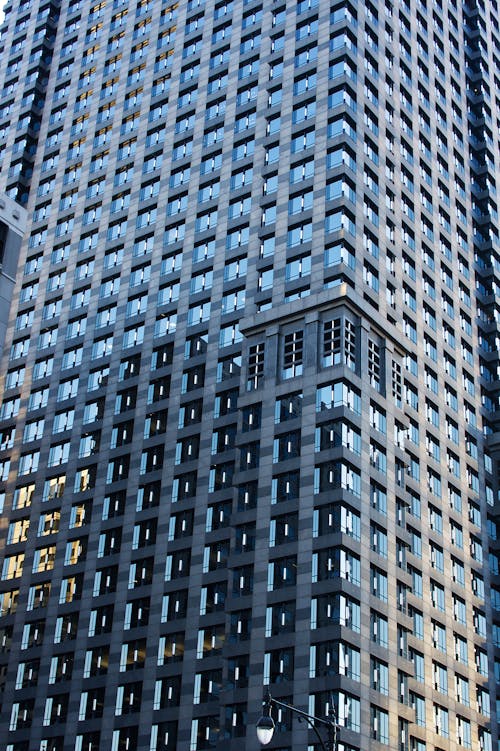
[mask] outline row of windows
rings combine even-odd
[[[360,680],[360,654],[357,648],[345,642],[318,642],[310,646],[310,678],[333,670],[356,681]],[[435,689],[446,696],[449,689],[464,706],[470,706],[469,679],[454,671],[454,683],[447,667],[434,660],[430,666]],[[293,649],[282,648],[264,653],[264,683],[275,683],[293,679]],[[414,677],[418,682],[425,683],[425,663],[423,654],[412,647],[409,654],[414,666],[414,676],[408,676],[400,671],[401,701],[410,701],[413,706],[423,701],[419,708],[425,707],[425,700],[414,692],[408,693],[408,677]],[[329,621],[346,624],[346,617],[355,632],[359,630],[359,608],[353,600],[342,595],[328,596],[336,614],[328,616]],[[266,609],[266,637],[276,632],[279,621],[287,632],[293,628],[294,616],[293,603],[283,603]],[[160,638],[157,662],[160,666],[183,659],[183,640],[181,634],[173,633]],[[123,643],[120,664],[121,673],[142,667],[145,661],[145,639]],[[83,676],[88,677],[107,672],[108,646],[87,650]],[[69,653],[52,658],[49,683],[58,683],[71,677],[73,656]],[[372,657],[370,674],[373,688],[384,694],[388,694],[388,665],[385,661]],[[37,666],[39,661],[36,659],[27,663],[21,662],[17,672],[16,689],[35,684],[38,678]],[[387,620],[375,611],[371,611],[371,639],[381,645],[387,644]],[[231,635],[243,640],[249,637],[247,610],[231,614]],[[208,687],[211,671],[195,676],[194,703],[209,701],[213,693]],[[199,659],[218,647],[211,634],[221,627],[199,631],[197,654]],[[249,657],[241,656],[229,661],[229,670],[239,685],[246,685],[247,672],[243,669]],[[40,643],[40,632],[35,623],[25,627],[22,649]],[[475,692],[478,711],[488,717],[490,712],[489,695],[478,685]],[[138,613],[147,615],[147,601],[139,600],[127,605],[128,617]],[[313,627],[316,628],[316,619],[320,618],[326,603],[322,604],[324,598],[313,599]],[[89,634],[93,635],[98,621],[109,625],[109,620],[103,621],[100,611],[92,610]],[[456,657],[467,650],[467,642],[461,637],[455,634]],[[156,693],[166,697],[159,687],[178,678],[156,681]],[[476,652],[476,665],[481,666],[481,652]],[[423,716],[425,724],[425,715],[417,711],[417,725]],[[56,627],[56,640],[61,641],[57,635],[64,632]],[[236,673],[231,669],[239,666],[240,670]],[[169,705],[176,704],[170,696]]]
[[[33,422],[27,423],[25,431],[25,440],[36,440],[41,436],[43,429],[43,421],[37,420]],[[73,414],[72,410],[66,410],[57,414],[54,423],[57,432],[68,429],[71,423]],[[187,404],[187,409],[183,408],[179,424],[181,427],[185,424],[187,419],[191,423],[198,413],[198,408],[194,403],[191,405]],[[60,398],[65,398],[74,394],[78,384],[78,379],[71,379],[60,385]],[[158,398],[165,398],[168,392],[165,389],[163,382],[158,381],[151,384],[152,391],[151,398],[153,402]],[[103,404],[99,407],[99,402],[93,402],[88,404],[88,415],[87,422],[92,422],[99,417],[99,409],[105,405]],[[68,448],[69,444],[61,443],[53,446],[54,460],[51,464],[60,463],[63,459],[65,447]],[[436,472],[429,473],[429,481],[431,490],[436,494],[440,495],[440,479]],[[118,412],[123,411],[122,401],[125,397],[129,406],[133,403],[134,398],[132,392],[127,392],[117,395]],[[82,437],[83,455],[86,455],[85,448],[88,444],[91,452],[97,438],[97,434],[90,434]],[[380,469],[384,467],[380,463],[384,458],[384,452],[380,448],[372,445],[372,450],[376,451],[372,458],[375,466]],[[428,432],[427,437],[428,450],[435,459],[436,451],[439,451],[439,444]],[[468,468],[469,484],[472,490],[478,490],[478,479],[475,470]],[[32,471],[33,463],[36,459],[35,455],[31,454],[22,458],[23,466],[26,462],[26,472]],[[118,426],[114,432],[120,431],[120,436],[117,432],[116,439],[112,438],[112,445],[121,445],[123,437],[123,426]],[[455,465],[460,466],[459,459],[448,451],[450,470],[452,472]],[[418,462],[415,458],[410,465],[410,475],[418,479]],[[11,430],[7,429],[4,434],[4,441],[6,446],[11,445],[13,438],[13,434]],[[17,400],[6,401],[5,408],[10,415],[9,410],[13,410],[11,416],[15,413]],[[33,403],[32,407],[36,408],[43,403],[44,391],[36,392],[37,401]],[[326,393],[324,388],[325,393],[325,397],[318,396],[320,406],[333,403]],[[97,372],[97,385],[99,386],[103,372],[97,371],[90,375],[93,386],[94,378]],[[460,494],[455,491],[453,505],[461,508]],[[298,350],[292,349],[291,359],[299,358]],[[412,441],[418,440],[418,430],[416,436],[414,432],[411,433]],[[298,340],[292,339],[291,342],[296,349]],[[286,355],[286,351],[288,344],[285,336],[284,346]],[[155,390],[158,386],[160,390],[155,398]],[[332,331],[329,327],[328,332],[328,337],[331,337]],[[128,361],[123,361],[125,369],[127,369]],[[158,423],[158,415],[151,415]],[[340,395],[341,403],[344,403],[344,398]],[[67,395],[66,385],[70,389]],[[242,451],[242,462],[244,459],[244,452]],[[350,404],[349,397],[347,397],[347,404]],[[146,451],[145,457],[150,456]],[[280,451],[277,446],[278,456]],[[324,325],[330,327],[330,323]],[[9,416],[6,412],[3,416]],[[337,384],[340,389],[341,384]],[[145,459],[147,464],[149,459]],[[252,368],[257,367],[253,364]],[[198,385],[202,382],[197,381]],[[292,337],[296,337],[296,333]],[[471,444],[472,448],[475,444]],[[58,452],[56,457],[55,452]],[[326,407],[321,406],[322,409]]]
[[[348,627],[355,633],[360,632],[360,607],[358,602],[350,596],[329,594],[312,597],[311,628],[315,630],[335,623]],[[294,602],[290,601],[269,606],[266,611],[266,638],[294,630],[295,614]],[[127,630],[147,623],[149,610],[148,598],[129,601],[126,607],[124,626]],[[423,684],[426,680],[424,656],[417,648],[405,646],[409,632],[400,626],[402,654],[413,663],[415,679]],[[175,648],[172,643],[182,643],[182,635],[175,633],[161,638],[158,653],[158,666],[182,659],[183,649]],[[113,606],[104,606],[91,611],[89,637],[111,631],[113,619]],[[231,627],[227,637],[232,641],[244,641],[249,639],[249,611],[236,611],[231,614]],[[388,647],[388,618],[372,609],[370,631],[372,641],[383,647]],[[162,622],[183,618],[185,595],[181,592],[179,596],[164,595]],[[437,690],[444,694],[452,693],[451,674],[451,670],[434,659],[431,665]],[[43,642],[43,622],[26,623],[23,634],[22,649],[32,649]],[[57,618],[55,638],[57,644],[72,638],[74,615],[68,615]],[[446,627],[437,620],[433,618],[431,632],[433,646],[445,655],[447,651]],[[202,589],[199,608],[204,611],[208,603],[222,612],[224,608],[213,599],[214,593],[221,593],[222,582]],[[467,666],[469,652],[466,638],[455,632],[453,636],[455,660]],[[469,707],[469,680],[455,672],[455,690],[457,700]],[[414,621],[416,640],[424,640],[423,613],[411,605],[408,612]],[[475,651],[476,670],[483,676],[488,674],[488,662],[485,653],[476,646]],[[489,711],[488,697],[482,686],[477,686],[478,709],[487,716]],[[135,658],[129,660],[130,652],[127,646],[123,652],[121,664],[124,671],[137,667]],[[198,657],[202,657],[207,650],[214,649],[204,641],[205,631],[201,631],[198,647]],[[240,589],[240,577],[247,578],[246,567],[235,569],[235,585]],[[36,679],[36,673],[25,675],[21,667],[21,680],[17,688],[25,687],[25,680]],[[56,672],[50,684],[64,679],[64,672],[61,676]],[[319,648],[312,646],[312,654]],[[45,596],[49,595],[46,584],[45,589]],[[207,600],[208,591],[212,600]]]
[[[221,732],[219,714],[193,720],[190,745],[191,751],[205,748],[208,740],[211,745],[215,744]],[[149,751],[156,751],[160,749],[174,749],[177,737],[177,724],[174,720],[152,725]],[[246,724],[246,713],[239,704],[227,708],[225,727],[225,738],[237,737],[236,729]],[[386,744],[388,719],[386,712],[372,706],[371,724],[374,739]],[[137,727],[131,726],[114,731],[112,750],[117,751],[124,749],[137,742]],[[100,743],[100,731],[93,731],[76,736],[75,749],[79,751],[90,751]],[[466,748],[470,748],[470,727],[466,719],[457,717],[457,743]],[[407,721],[399,720],[401,737],[409,740],[412,751],[426,751],[426,743],[412,736],[407,735]],[[56,737],[42,741],[41,750],[46,751],[58,751],[62,748],[63,738]],[[488,731],[481,730],[480,737],[481,748],[491,749],[491,738]],[[448,723],[447,714],[442,721],[439,712],[440,708],[436,706],[435,713],[436,728],[438,721]],[[286,722],[280,718],[279,730],[290,730],[290,719]],[[346,751],[358,751],[354,747],[343,743],[342,748]],[[349,701],[349,712],[357,711],[351,704],[349,697],[345,695],[345,700]],[[17,751],[17,746],[9,744],[6,751]],[[338,698],[344,700],[344,693]],[[350,723],[345,722],[346,726],[350,727]]]
[[[242,736],[246,723],[247,715],[245,703],[225,707],[225,721],[221,730],[219,714],[192,720],[190,749],[204,749],[208,738],[213,745],[221,735],[228,739]],[[360,700],[341,691],[332,697],[336,707],[336,715],[340,726],[360,733]],[[134,713],[140,710],[142,684],[138,682],[121,685],[118,689],[115,715]],[[373,704],[370,708],[371,737],[385,745],[389,745],[389,713]],[[176,721],[152,725],[150,751],[158,750],[160,741],[163,748],[174,748],[176,740]],[[102,689],[82,693],[80,705],[80,719],[90,719],[96,716],[101,716],[103,700]],[[67,716],[67,696],[60,695],[47,699],[45,707],[44,724],[49,725]],[[10,728],[30,727],[33,713],[33,702],[27,701],[14,704]],[[118,751],[137,743],[137,726],[132,726],[113,731],[112,751]],[[215,671],[197,674],[200,696],[204,696],[210,686],[210,698],[216,698],[220,677]],[[444,738],[450,737],[448,709],[433,703],[434,730]],[[471,723],[465,718],[456,716],[456,742],[465,748],[471,748]],[[99,742],[99,732],[77,735],[76,749],[89,749]],[[176,687],[176,683],[159,683],[157,692],[159,701]],[[491,749],[491,739],[489,731],[481,728],[479,732],[481,748]],[[288,713],[280,719],[280,730],[289,731],[291,727],[291,717]],[[418,719],[423,717],[425,725],[425,708],[420,703],[420,697],[415,696],[415,705]],[[424,751],[426,743],[412,738],[412,748],[416,751]],[[316,706],[323,701],[323,695],[313,694],[311,698]],[[60,747],[57,737],[51,741],[51,750],[58,751]],[[41,741],[43,750],[50,748]],[[97,710],[87,710],[87,707],[97,707]],[[403,722],[402,727],[406,730],[407,723]],[[344,745],[344,749],[355,750]],[[315,712],[322,711],[320,706]]]
[[[359,680],[359,651],[345,644],[326,643],[312,647],[311,659],[319,663],[317,658],[321,655],[330,672],[335,664],[340,672],[355,680]],[[286,680],[291,680],[293,675],[293,650],[281,650],[265,654],[264,683]],[[195,674],[194,704],[204,703],[217,698],[222,685],[222,673],[219,669]],[[125,683],[117,688],[115,715],[127,714],[140,711],[142,682]],[[180,691],[180,678],[174,677],[170,679],[158,680],[155,685],[154,709],[158,709],[169,706],[178,706]],[[83,720],[102,715],[103,705],[103,689],[98,689],[88,692],[83,692],[80,704],[79,719]],[[371,664],[372,685],[382,693],[388,693],[388,665],[372,657]],[[241,657],[237,660],[230,660],[230,675],[238,675],[237,680],[233,679],[234,685],[245,686],[248,674],[248,658]],[[425,725],[425,700],[412,692],[410,697],[412,705],[416,708],[417,725]],[[63,700],[64,695],[47,698],[43,724],[48,726],[55,718],[51,716],[54,702]],[[458,716],[456,725],[469,727],[462,745],[470,748],[470,722]],[[95,699],[101,692],[101,701],[97,702],[98,710],[88,710],[89,704],[96,706],[96,701],[90,703],[89,699]],[[372,712],[379,714],[382,710],[372,706]],[[388,743],[388,736],[384,735],[382,742]],[[57,713],[55,721],[61,721],[61,717]],[[457,676],[457,681],[465,680]]]
[[[355,336],[349,331],[349,339],[342,345],[340,339],[332,338],[336,333],[335,329],[325,328],[331,324],[325,324],[323,366],[343,363],[354,369],[356,361]],[[285,337],[283,353],[283,377],[289,377],[300,374],[302,362],[300,331]],[[256,388],[261,384],[264,353],[263,344],[251,347],[248,388]],[[61,380],[56,401],[63,401],[76,395],[78,388],[79,378]],[[105,365],[97,370],[92,370],[88,378],[87,389],[90,392],[103,386],[107,375],[107,369]],[[20,406],[19,397],[5,398],[1,410],[1,416],[4,421],[16,416]],[[52,374],[53,356],[36,362],[34,372],[34,381],[44,378]],[[24,378],[24,367],[19,367],[8,372],[6,382],[6,388],[15,388],[21,386]],[[406,403],[418,410],[418,393],[410,381],[404,380],[404,398]],[[34,410],[44,405],[46,390],[35,389],[30,396],[29,409]],[[439,408],[428,398],[426,404],[429,422],[433,425],[439,426]],[[448,438],[456,443],[458,439],[458,425],[450,415],[446,419]],[[458,412],[457,392],[447,385],[446,390],[448,407]],[[382,385],[380,365],[374,359],[372,378],[374,387],[380,390]],[[468,424],[475,425],[475,410],[468,401],[464,399],[464,415]],[[468,434],[466,444],[467,454],[476,459],[477,449],[475,440]],[[7,428],[3,436],[2,445],[9,446],[13,439]],[[222,329],[219,345],[223,346],[226,336],[226,329]],[[412,443],[419,444],[419,433],[412,433]],[[66,352],[65,359],[73,352],[81,352],[81,348]],[[342,346],[347,354],[346,359],[342,359]],[[399,404],[398,390],[394,392]],[[439,441],[435,449],[439,453]],[[393,383],[398,384],[400,379],[396,379]],[[230,334],[228,344],[233,339]],[[109,339],[101,339],[102,343]],[[93,347],[99,346],[97,341]],[[66,367],[70,367],[69,359]],[[106,352],[98,355],[103,356]]]
[[[360,558],[345,548],[328,548],[313,554],[312,562],[312,583],[334,578],[345,579],[358,587],[361,582]],[[274,559],[268,565],[268,591],[280,590],[296,584],[296,557]],[[168,581],[189,575],[189,549],[167,556],[165,578]],[[205,548],[203,572],[224,568],[229,552],[228,543],[219,543]],[[152,558],[131,563],[129,575],[129,590],[149,584],[152,577]],[[93,587],[93,597],[114,591],[116,586],[116,565],[96,570]],[[253,584],[253,567],[237,567],[233,573],[232,596],[237,597],[251,593]],[[59,604],[79,600],[82,594],[82,574],[77,574],[63,580],[59,596]],[[383,570],[372,564],[370,569],[371,594],[383,602],[388,602],[388,577]],[[33,573],[40,573],[53,569],[57,547],[53,545],[35,550]],[[411,565],[409,569],[413,579],[413,589],[398,583],[400,591],[399,608],[406,612],[406,596],[410,593],[422,599],[422,574]],[[66,543],[65,565],[74,565],[86,558],[86,537]],[[141,523],[135,527],[133,549],[138,549],[154,543],[155,524]],[[281,536],[281,542],[290,542],[294,534],[288,534],[291,522],[285,517],[278,518],[271,523],[270,541],[271,547]],[[24,554],[6,557],[2,572],[2,580],[14,579],[22,574]],[[100,557],[120,551],[120,535],[113,529],[101,535],[99,550],[103,551]],[[50,584],[31,586],[28,610],[45,606],[50,589]],[[444,586],[431,578],[429,590],[432,604],[438,612],[445,612],[446,599]],[[449,599],[455,621],[464,626],[467,622],[467,610],[465,601],[453,593]],[[476,634],[486,637],[486,616],[475,606],[470,608]],[[383,558],[387,539],[383,530],[373,526],[374,548]],[[226,588],[225,583],[212,592],[211,611],[223,608]],[[240,552],[252,548],[248,542],[252,529],[244,527],[240,534],[245,535]],[[173,618],[184,618],[185,610],[176,601]],[[207,609],[206,590],[202,595],[203,612]],[[464,570],[462,564],[455,560],[454,571]],[[476,595],[480,595],[478,587],[482,579],[476,575]]]
[[[292,517],[279,517],[271,524],[270,539],[271,547],[282,542],[289,542],[293,537],[293,514]],[[355,539],[359,539],[359,517],[347,508],[342,506],[338,508],[341,527],[344,532]],[[189,511],[171,520],[170,533],[174,539],[177,531],[183,536],[192,532],[192,517],[190,527],[189,518]],[[331,524],[331,511],[324,506],[315,513],[314,526],[314,536],[326,533],[325,529]],[[356,576],[356,558],[349,554],[347,558],[340,558],[340,575],[359,582],[359,570]],[[58,511],[43,515],[39,525],[39,534],[50,534],[58,530]],[[134,548],[149,544],[154,534],[150,523],[137,525],[137,540],[134,532]],[[102,541],[103,553],[110,554],[119,549],[119,541],[116,530],[111,530],[101,535],[100,548]],[[66,552],[68,564],[75,563],[85,550],[85,543],[80,539],[68,544]],[[236,531],[242,534],[237,534],[237,548],[243,551],[251,548],[252,533],[251,526],[246,525]],[[433,601],[438,609],[444,610],[444,590],[438,582],[431,582],[431,588]],[[387,540],[382,529],[375,527],[373,537],[377,552],[383,556],[387,545]],[[387,582],[384,586],[383,572],[374,568],[374,594],[379,591],[387,597]],[[211,569],[214,560],[217,569],[221,560],[219,546],[215,548],[207,548],[207,570]],[[442,562],[442,549],[432,543],[432,564],[438,571]],[[80,526],[86,518],[81,515],[85,513],[85,504],[73,507],[75,512],[73,526]],[[280,574],[276,582],[281,582],[281,586],[287,582],[292,583],[287,573],[291,571],[284,561],[279,568]],[[484,633],[485,616],[475,609],[474,621],[477,633]],[[173,558],[167,565],[169,579],[176,570],[178,575],[187,573],[183,565],[180,570],[178,566],[183,559],[179,559],[173,568]],[[41,561],[41,553],[45,562],[52,560],[56,549],[49,547],[39,551],[36,561]],[[460,584],[460,576],[463,576],[463,567],[459,560],[453,559],[454,580]],[[421,597],[421,577],[413,566],[412,568],[414,584],[414,593]],[[441,517],[437,509],[429,508],[431,529],[438,530],[437,522]],[[454,607],[455,617],[463,620],[462,611],[464,604],[455,595]],[[19,557],[12,557],[6,564],[5,579],[14,574],[10,569],[13,561],[17,561],[16,565],[23,563]],[[418,557],[421,553],[421,542],[414,532],[412,552]],[[22,534],[27,531],[26,521],[18,526],[12,526],[13,534]],[[476,583],[474,588],[476,595],[481,596],[480,586],[482,582],[481,578],[474,574]],[[382,497],[380,489],[374,498],[380,511],[384,510],[380,504]],[[207,517],[207,531],[211,530],[213,525],[213,516],[211,512]],[[326,561],[328,576],[334,575],[335,568]],[[480,540],[471,538],[476,551],[481,550]],[[144,494],[139,492],[137,509],[142,508]],[[452,535],[461,549],[461,538],[457,537],[458,527],[454,527],[456,534]],[[241,582],[240,574],[235,579],[235,586],[239,587]],[[273,564],[271,581],[274,587],[275,568]],[[317,564],[313,564],[313,578],[317,576]],[[114,494],[118,500],[121,494]],[[103,518],[108,518],[107,510]],[[299,487],[296,483],[296,493]],[[109,502],[104,508],[109,508]],[[291,483],[289,478],[287,484]]]
[[[456,544],[459,544],[459,547],[462,547],[463,543],[459,541],[462,539],[457,536],[458,532],[458,528],[453,526],[452,531],[452,540],[456,540]],[[476,559],[480,560],[480,558],[478,559],[477,556],[481,551],[481,547],[479,542],[477,539],[474,543],[474,550],[473,554]],[[431,528],[437,529],[436,525],[437,523],[434,518],[431,521]],[[328,477],[330,476],[330,472],[334,470],[329,468],[324,471],[328,471]],[[481,582],[476,582],[476,590],[479,583]],[[277,447],[279,451],[280,443],[279,442]],[[460,569],[455,569],[456,571],[460,571]],[[475,592],[480,595],[479,591]],[[415,553],[417,550],[415,547]],[[458,573],[457,576],[459,579]]]
[[[64,270],[60,270],[50,275],[47,285],[47,292],[58,291],[65,283]],[[364,234],[366,242],[365,247],[374,258],[379,258],[378,245],[369,229],[365,228]],[[245,225],[236,229],[229,234],[228,247],[233,247],[234,241],[238,238],[237,245],[244,244],[247,227]],[[31,274],[39,271],[43,257],[39,254],[29,258],[25,268],[25,274]],[[75,276],[76,281],[92,273],[93,269],[91,261],[83,261],[78,264]],[[84,252],[93,248],[93,241],[98,235],[94,232],[83,236],[79,244],[79,251]],[[138,256],[148,251],[150,242],[149,236],[137,241],[134,245],[134,255]],[[51,259],[53,263],[59,263],[64,260],[69,252],[69,246],[60,246],[54,251]],[[169,230],[165,236],[167,243],[181,239],[180,234],[182,226],[177,224]],[[422,257],[425,263],[434,271],[434,253],[426,246],[422,247]],[[450,269],[441,261],[443,282],[453,290],[453,282]],[[25,284],[21,297],[28,301],[37,295],[38,288]],[[453,302],[448,295],[443,295],[443,310],[454,319]],[[415,272],[415,263],[404,253],[405,271],[413,280]],[[426,274],[427,283],[424,291],[434,300],[435,296],[434,285]],[[440,237],[441,247],[444,254],[451,259],[451,248],[444,237]],[[468,279],[468,265],[460,255],[459,262],[459,270]],[[460,293],[462,301],[469,307],[469,303],[465,284],[460,284]],[[299,200],[302,207],[308,192],[298,194],[292,201]],[[114,251],[110,251],[105,257],[104,268],[108,267]],[[314,162],[305,161],[303,165],[298,165],[297,170]],[[394,276],[392,264],[386,269]],[[299,179],[303,179],[304,175],[300,170]],[[237,206],[244,199],[238,199]],[[339,153],[343,160],[341,147]],[[333,183],[330,187],[334,187],[337,183]],[[246,169],[242,174],[247,175]],[[209,184],[212,191],[213,184]],[[445,301],[449,300],[446,307]]]
[[[293,279],[307,274],[308,266],[308,256],[301,256],[295,261],[291,261],[287,267],[287,274],[288,278]],[[38,284],[34,283],[23,287],[22,295],[28,300],[33,298],[36,294]],[[85,261],[80,264],[77,268],[77,275],[81,275],[80,271],[84,272],[86,277],[92,272],[93,262]],[[170,284],[169,286],[160,290],[161,302],[169,301],[173,300],[172,295],[172,288]],[[28,311],[19,315],[18,320],[18,329],[30,324],[29,316],[32,311]],[[325,261],[329,266],[332,261],[335,265],[337,253],[335,252],[336,246],[325,252]],[[53,285],[54,279],[59,286],[64,279],[64,272],[58,272],[49,278],[49,284]],[[28,269],[31,272],[38,270],[38,263],[36,263],[36,270],[34,263],[35,259],[29,262]],[[137,271],[141,274],[139,281],[141,281],[149,267],[139,267]],[[101,290],[107,290],[109,285],[114,283],[114,278],[104,283],[105,287],[101,286]],[[56,310],[55,306],[58,304],[58,300],[47,304]],[[91,290],[89,288],[74,294],[83,295]],[[194,277],[192,284],[192,290],[197,291],[195,286],[197,277]],[[137,275],[133,273],[131,277],[131,284],[133,284]],[[342,246],[340,246],[339,260],[342,260]],[[229,274],[231,264],[226,266],[226,270]],[[75,303],[80,301],[80,298],[75,297]],[[114,251],[109,256],[109,258],[114,257]],[[78,318],[73,324],[78,326]],[[209,242],[209,246],[205,246],[205,250],[210,246]],[[196,247],[202,249],[202,245]],[[166,291],[168,294],[166,299],[165,297]],[[365,270],[368,268],[365,263]],[[197,253],[197,249],[195,249],[195,254]],[[46,305],[47,312],[49,309]],[[206,279],[203,275],[202,279]]]
[[[309,225],[301,225],[289,233],[289,244],[294,245],[296,241],[300,243],[304,242],[306,229]],[[297,262],[293,261],[287,267],[287,276],[292,279],[298,275],[303,275],[307,269],[299,266],[299,271],[294,270],[296,265],[301,262],[299,258]],[[364,272],[370,275],[365,278],[372,286],[377,278],[377,272],[365,263]],[[336,262],[335,251],[336,245],[325,253],[325,263],[329,265]],[[38,271],[39,263],[38,256],[31,258],[27,266],[27,271],[32,273]],[[30,312],[29,310],[19,315],[18,326],[22,328],[30,323],[29,317]],[[78,276],[82,270],[87,276],[92,270],[92,263],[88,261],[81,263],[77,269]],[[22,294],[29,299],[36,294],[36,287],[33,285],[25,285]],[[48,283],[51,285],[55,282],[60,285],[64,277],[64,272],[59,272],[51,276]],[[114,284],[115,280],[113,278],[101,284],[101,291],[107,294],[108,286],[113,293],[115,288],[109,286]],[[46,305],[48,315],[49,308],[56,310],[57,300]],[[239,237],[239,232],[230,234],[228,242],[232,241],[233,236],[238,236],[240,243],[243,238]],[[75,295],[83,295],[90,292],[90,288],[75,293]],[[173,237],[174,240],[178,239],[178,233],[179,227],[176,225],[176,231]],[[112,252],[105,257],[105,268],[107,259],[114,257]],[[462,315],[462,319],[470,329],[470,321],[467,325],[467,318]],[[349,253],[347,251],[347,260],[351,264]],[[162,298],[161,302],[164,302],[164,293],[161,291]],[[80,298],[75,297],[75,305]],[[342,260],[342,253],[340,253],[339,260]],[[328,220],[331,224],[332,215]],[[266,252],[266,248],[264,244],[264,252]],[[131,281],[136,278],[133,275]],[[138,248],[143,246],[139,243]],[[141,272],[142,267],[137,271]],[[263,285],[268,284],[263,282]],[[295,237],[297,234],[297,241]]]

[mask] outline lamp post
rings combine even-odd
[[[256,728],[257,736],[261,745],[266,745],[271,742],[275,728],[275,724],[271,715],[271,711],[273,706],[289,710],[298,716],[299,721],[305,721],[314,732],[320,744],[323,751],[337,751],[337,731],[338,727],[332,701],[327,718],[319,718],[309,714],[289,704],[273,698],[268,690],[267,695],[263,702],[264,713],[257,723]],[[326,742],[321,736],[316,726],[317,724],[326,726],[328,730]]]

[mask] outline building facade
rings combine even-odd
[[[0,354],[2,350],[5,338],[14,288],[16,275],[19,263],[19,255],[26,222],[26,210],[21,207],[13,200],[0,195]]]
[[[498,748],[496,681],[500,676],[500,587],[498,564],[498,218],[500,33],[497,3],[414,0],[309,0],[26,1],[8,4],[0,38],[0,189],[29,212],[3,363],[0,453],[1,508],[0,666],[3,742],[7,751],[156,751],[258,748],[254,727],[267,686],[275,697],[324,717],[334,705],[339,726],[338,751],[447,751]],[[271,748],[294,751],[316,741],[307,729],[282,711]]]

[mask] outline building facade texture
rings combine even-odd
[[[192,751],[258,748],[254,730],[264,691],[321,717],[336,708],[339,751],[496,751],[498,747],[496,682],[500,677],[500,605],[498,499],[498,198],[500,107],[500,22],[496,0],[128,0],[23,0],[7,4],[0,40],[0,190],[29,212],[2,365],[0,434],[0,665],[2,749],[16,751]],[[271,747],[282,751],[313,747],[314,735],[282,710]]]
[[[8,198],[4,195],[0,195],[0,354],[3,347],[6,333],[17,271],[19,263],[20,248],[25,230],[26,218],[26,210],[13,200]]]

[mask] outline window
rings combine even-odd
[[[423,654],[417,651],[412,648],[410,651],[410,658],[413,663],[414,667],[414,676],[417,681],[424,683],[425,681],[425,659]]]
[[[471,737],[471,728],[470,721],[464,718],[457,715],[456,722],[456,733],[457,741],[459,745],[469,749],[472,748]]]
[[[430,504],[428,510],[429,516],[429,524],[431,529],[441,534],[443,530],[442,513],[435,507]]]
[[[37,420],[28,422],[25,425],[23,435],[23,443],[26,443],[40,439],[43,436],[45,420],[42,418]],[[9,446],[2,443],[2,448],[8,448]]]
[[[78,377],[67,380],[61,381],[58,388],[57,397],[57,401],[60,402],[75,397],[77,393],[78,389],[79,380]]]
[[[453,615],[456,621],[464,625],[467,623],[467,610],[465,602],[462,598],[457,596],[458,595],[453,595]]]
[[[248,362],[247,391],[253,390],[259,388],[264,377],[264,367],[265,343],[263,342],[251,346],[249,347]]]
[[[304,333],[302,330],[297,330],[283,336],[283,355],[282,378],[291,378],[302,374],[303,365]]]
[[[370,441],[370,462],[373,467],[384,474],[386,473],[387,469],[387,459],[385,449],[383,449],[381,445],[373,441]]]
[[[389,669],[388,664],[376,658],[372,657],[371,660],[371,684],[374,689],[385,695],[389,695]]]
[[[358,430],[348,422],[340,421],[333,421],[323,422],[315,431],[315,451],[322,451],[339,446],[343,446],[348,449],[359,455],[361,454],[361,436]]]
[[[387,745],[389,744],[389,716],[387,712],[379,708],[372,705],[371,710],[372,737],[380,743]]]
[[[443,549],[439,546],[433,543],[430,543],[431,563],[432,567],[439,571],[439,572],[444,573],[444,558]]]
[[[371,590],[372,594],[380,599],[384,602],[387,602],[388,596],[388,579],[386,573],[372,565],[371,568]]]
[[[372,641],[384,647],[388,647],[388,622],[385,617],[375,611],[371,611],[371,635]]]
[[[356,414],[361,414],[361,397],[358,391],[350,384],[342,381],[338,381],[318,388],[316,392],[316,411],[319,412],[337,407],[344,406],[351,410]]]
[[[287,247],[293,247],[312,241],[312,222],[309,221],[294,227],[288,230],[287,241]]]
[[[19,457],[18,476],[26,475],[32,472],[36,472],[38,468],[40,455],[40,451],[34,451],[34,452],[23,454]],[[4,472],[8,465],[8,460],[4,467]]]
[[[53,434],[66,431],[71,429],[73,425],[74,415],[74,410],[73,409],[57,413],[54,418],[53,429]]]
[[[360,700],[339,690],[338,697],[338,706],[337,715],[338,721],[341,726],[359,733],[360,729]]]
[[[333,319],[335,320],[325,322],[323,325],[323,337],[324,359],[324,364],[327,365],[339,364],[341,360],[341,319]]]
[[[445,612],[445,592],[443,587],[435,581],[431,580],[430,584],[431,598],[433,606],[442,612]]]
[[[433,662],[434,689],[445,695],[449,694],[448,693],[448,683],[447,668],[439,663]]]
[[[463,531],[461,525],[460,525],[453,521],[450,521],[450,525],[451,539],[453,545],[460,549],[463,549]]]
[[[419,695],[413,692],[410,692],[410,698],[411,704],[415,710],[415,722],[417,726],[424,727],[426,726],[426,720],[425,699]]]
[[[448,738],[449,733],[448,710],[438,705],[434,705],[434,717],[435,731],[443,737]]]

